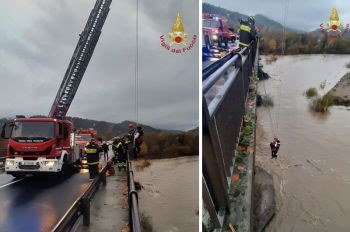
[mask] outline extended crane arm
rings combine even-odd
[[[110,3],[111,5],[112,0],[97,0],[93,9],[91,12],[87,22],[83,31],[79,36],[80,36],[79,40],[72,57],[62,82],[50,111],[49,117],[60,118],[64,118],[73,100],[87,67],[92,56],[94,50],[99,38],[103,26],[109,11]]]

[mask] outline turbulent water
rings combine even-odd
[[[199,220],[198,211],[198,194],[199,190],[198,175],[199,169],[198,156],[192,157],[183,157],[172,159],[151,160],[151,165],[141,170],[135,170],[135,180],[139,182],[144,187],[139,193],[140,211],[145,213],[146,216],[150,217],[150,221],[155,231],[162,232],[193,231],[198,231]]]
[[[257,165],[264,167],[267,171],[273,175],[274,180],[277,208],[276,215],[265,231],[283,232],[287,231],[310,232],[334,231],[341,232],[350,232],[350,109],[343,107],[331,107],[329,114],[323,115],[314,113],[309,110],[307,99],[303,96],[303,92],[310,87],[318,87],[321,82],[325,80],[329,83],[325,89],[330,89],[347,71],[345,64],[350,61],[350,56],[332,55],[302,55],[298,56],[286,56],[271,64],[266,64],[263,58],[264,70],[273,77],[265,82],[259,82],[259,92],[264,93],[265,91],[273,97],[275,105],[270,111],[262,107],[258,108],[257,153]],[[280,154],[278,160],[271,160],[269,152],[269,142],[272,138],[274,132],[281,140]]]

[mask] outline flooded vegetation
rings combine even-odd
[[[319,89],[312,87],[306,90],[305,94],[304,95],[309,99],[310,103],[309,102],[310,109],[316,112],[325,113],[329,112],[328,111],[328,109],[332,104],[332,99],[330,95],[331,94],[325,93],[325,90],[327,82],[325,81],[324,81],[319,85]]]

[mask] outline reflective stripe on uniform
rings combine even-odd
[[[90,162],[92,163],[88,163],[88,165],[95,165],[100,163],[98,162]]]
[[[246,32],[250,33],[251,31],[251,27],[246,25],[240,25],[240,30],[246,31]]]
[[[87,148],[85,152],[88,153],[97,153],[97,149],[93,148]]]
[[[120,148],[118,147],[122,146],[122,142],[120,142],[114,145],[116,148]]]
[[[238,44],[248,47],[250,45],[242,42],[241,42]]]

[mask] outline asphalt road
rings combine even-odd
[[[17,179],[5,173],[0,173],[0,231],[7,231],[11,232],[24,231],[28,232],[49,231],[53,228],[73,203],[89,186],[91,182],[88,181],[89,177],[87,169],[81,169],[79,173],[72,174],[66,177],[52,176],[31,176],[21,179]]]
[[[206,69],[205,68],[219,60],[220,60],[220,51],[217,49],[211,49],[210,52],[210,57],[208,57],[204,60],[202,60],[202,69]],[[228,48],[226,52],[230,51],[228,50],[237,49],[238,47],[239,41],[238,41],[234,43],[229,42],[228,44]]]

